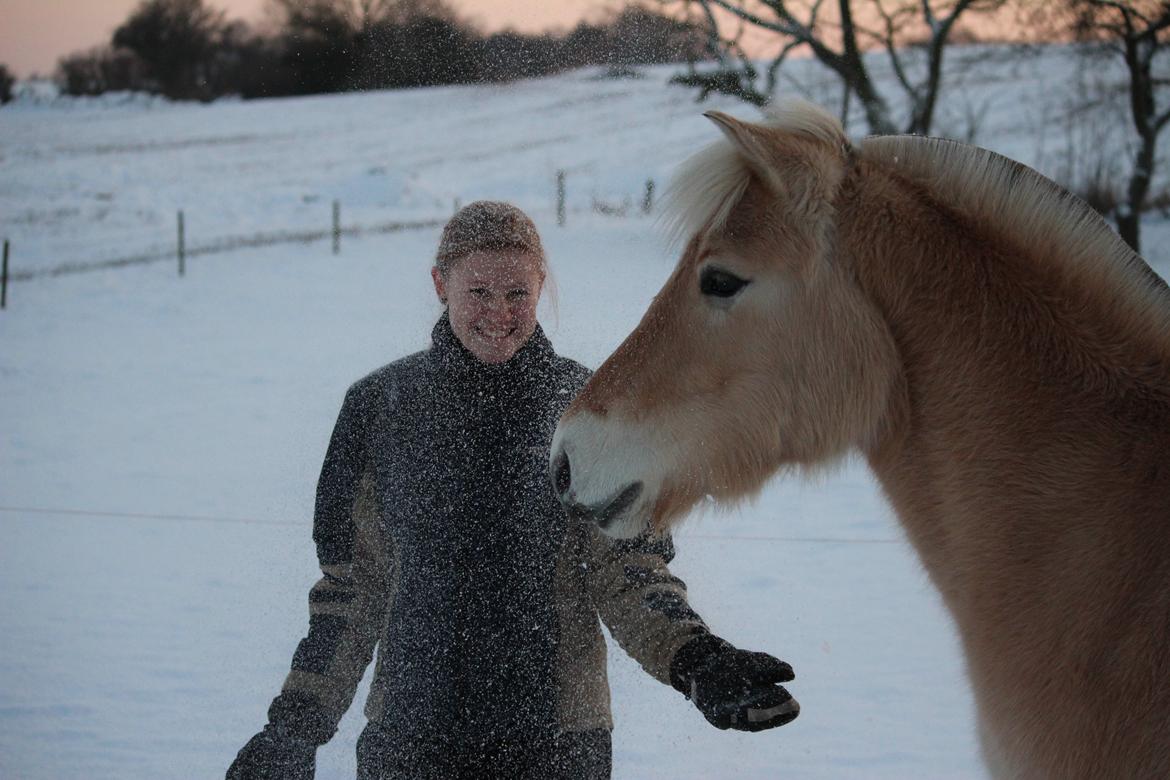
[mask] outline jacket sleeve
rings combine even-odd
[[[610,540],[590,523],[584,531],[588,553],[586,562],[588,587],[599,614],[617,643],[650,674],[663,683],[670,684],[670,666],[676,652],[685,643],[700,634],[709,633],[706,624],[687,602],[685,583],[670,572],[667,565],[674,556],[674,547],[670,536],[656,537],[643,536],[630,540]]]
[[[377,642],[389,598],[392,563],[380,521],[380,512],[367,455],[369,430],[377,404],[369,387],[354,386],[347,395],[327,452],[318,485],[314,524],[314,534],[322,576],[309,592],[309,631],[297,648],[281,693],[269,708],[269,721],[283,724],[294,733],[318,745],[328,741],[349,706]]]

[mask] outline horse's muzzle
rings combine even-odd
[[[594,522],[604,531],[628,510],[641,494],[644,485],[639,481],[627,485],[610,498],[591,505],[577,501],[575,493],[572,489],[572,476],[570,463],[566,452],[562,449],[553,459],[550,465],[550,475],[555,493],[571,518]]]

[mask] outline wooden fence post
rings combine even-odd
[[[180,277],[185,276],[185,237],[184,214],[182,210],[179,210],[177,216],[177,247],[178,273]]]
[[[2,269],[0,269],[0,309],[6,308],[7,291],[9,271],[9,240],[5,239],[3,243],[3,250]]]
[[[340,253],[341,230],[340,219],[340,204],[339,200],[334,200],[332,205],[333,221],[333,228],[332,232],[333,242],[332,247],[334,256]]]
[[[557,223],[560,227],[565,225],[565,207],[566,187],[565,182],[566,176],[564,170],[557,170],[557,201],[556,205]]]

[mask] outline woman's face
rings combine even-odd
[[[490,364],[506,362],[530,338],[536,327],[536,309],[545,275],[540,259],[527,252],[501,251],[478,251],[458,260],[444,277],[436,267],[431,270],[439,299],[446,299],[452,329],[461,343],[481,361]]]

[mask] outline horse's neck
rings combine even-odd
[[[1057,258],[1023,267],[994,241],[903,192],[842,211],[842,245],[853,261],[857,280],[884,317],[900,354],[904,380],[883,436],[865,453],[958,625],[989,751],[1010,777],[1166,776],[1170,695],[1160,683],[1170,671],[1170,523],[1170,384],[1165,337],[1112,320],[1110,308],[1058,276]]]
[[[884,316],[900,352],[906,393],[893,408],[889,434],[867,454],[936,582],[948,596],[970,586],[980,560],[992,559],[1009,568],[1016,562],[1027,577],[1046,577],[1048,566],[1032,564],[1073,528],[1100,522],[1110,511],[1133,511],[1142,502],[1132,496],[1132,469],[1147,469],[1156,504],[1170,498],[1170,473],[1157,465],[1170,444],[1170,387],[1158,364],[1167,356],[1146,354],[1111,323],[1099,320],[1088,301],[1071,300],[1050,266],[1026,265],[949,215],[921,202],[896,208],[868,202],[856,209],[847,230],[859,240],[849,242],[859,282]]]

